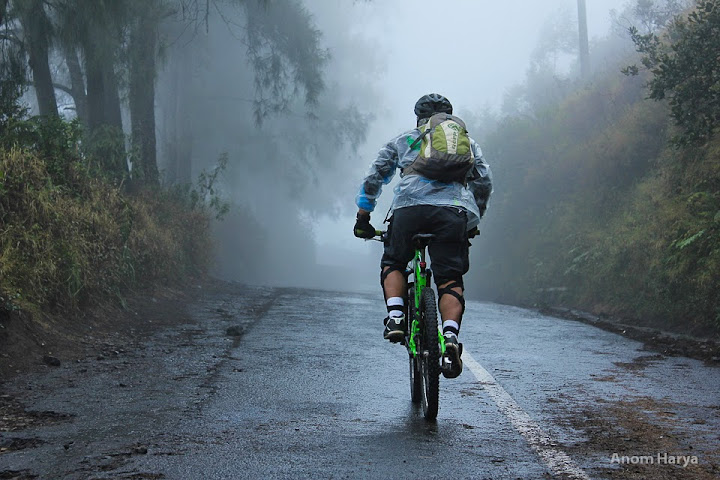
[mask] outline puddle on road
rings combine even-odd
[[[665,355],[657,354],[655,355],[647,355],[639,356],[635,358],[630,362],[614,362],[612,363],[618,367],[623,368],[630,371],[640,371],[644,370],[649,366],[653,364],[666,359]]]
[[[75,415],[53,411],[41,411],[27,410],[22,403],[18,401],[9,395],[2,395],[0,398],[0,433],[7,432],[17,432],[34,426],[60,422],[72,419]]]

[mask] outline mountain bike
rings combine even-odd
[[[437,415],[439,403],[439,380],[443,356],[445,352],[445,341],[438,324],[437,306],[434,292],[430,284],[432,273],[425,262],[426,248],[435,236],[431,234],[416,234],[411,238],[415,250],[413,259],[409,263],[405,273],[408,289],[407,293],[408,305],[408,326],[404,340],[409,356],[410,382],[411,399],[413,403],[421,403],[424,417],[429,420],[434,420]],[[386,233],[381,231],[376,232],[382,241],[386,241]]]

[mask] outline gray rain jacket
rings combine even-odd
[[[492,191],[492,176],[489,166],[483,159],[481,149],[474,140],[470,139],[475,166],[467,176],[467,187],[458,182],[446,183],[428,179],[419,175],[401,175],[401,179],[394,190],[395,195],[391,210],[418,205],[456,206],[468,211],[468,230],[477,226],[486,209],[488,200]],[[383,185],[389,184],[398,168],[403,169],[412,163],[419,153],[419,148],[410,151],[410,146],[422,133],[416,128],[396,137],[384,146],[371,166],[356,197],[356,205],[361,209],[372,212],[381,193]]]

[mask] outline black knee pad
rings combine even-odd
[[[462,307],[462,312],[464,315],[465,309],[465,301],[464,296],[451,289],[456,288],[460,288],[464,290],[464,286],[462,279],[457,280],[450,280],[450,283],[444,287],[439,287],[439,285],[448,282],[448,280],[437,281],[438,289],[438,306],[441,300],[444,295],[450,295],[456,298],[460,303]],[[458,323],[460,320],[458,318]]]
[[[384,282],[388,275],[394,271],[398,271],[402,273],[403,275],[405,274],[405,270],[404,268],[393,265],[389,265],[387,266],[382,266],[381,270],[380,281],[381,287],[385,288],[384,287]]]

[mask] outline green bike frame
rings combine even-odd
[[[418,356],[416,339],[420,332],[421,301],[423,290],[428,287],[428,277],[426,269],[425,254],[424,249],[416,248],[414,257],[411,263],[414,276],[414,298],[408,300],[413,302],[414,308],[414,313],[410,327],[410,333],[408,343],[408,349],[414,358]],[[441,348],[441,355],[445,354],[445,340],[440,329],[438,329],[438,338]]]

